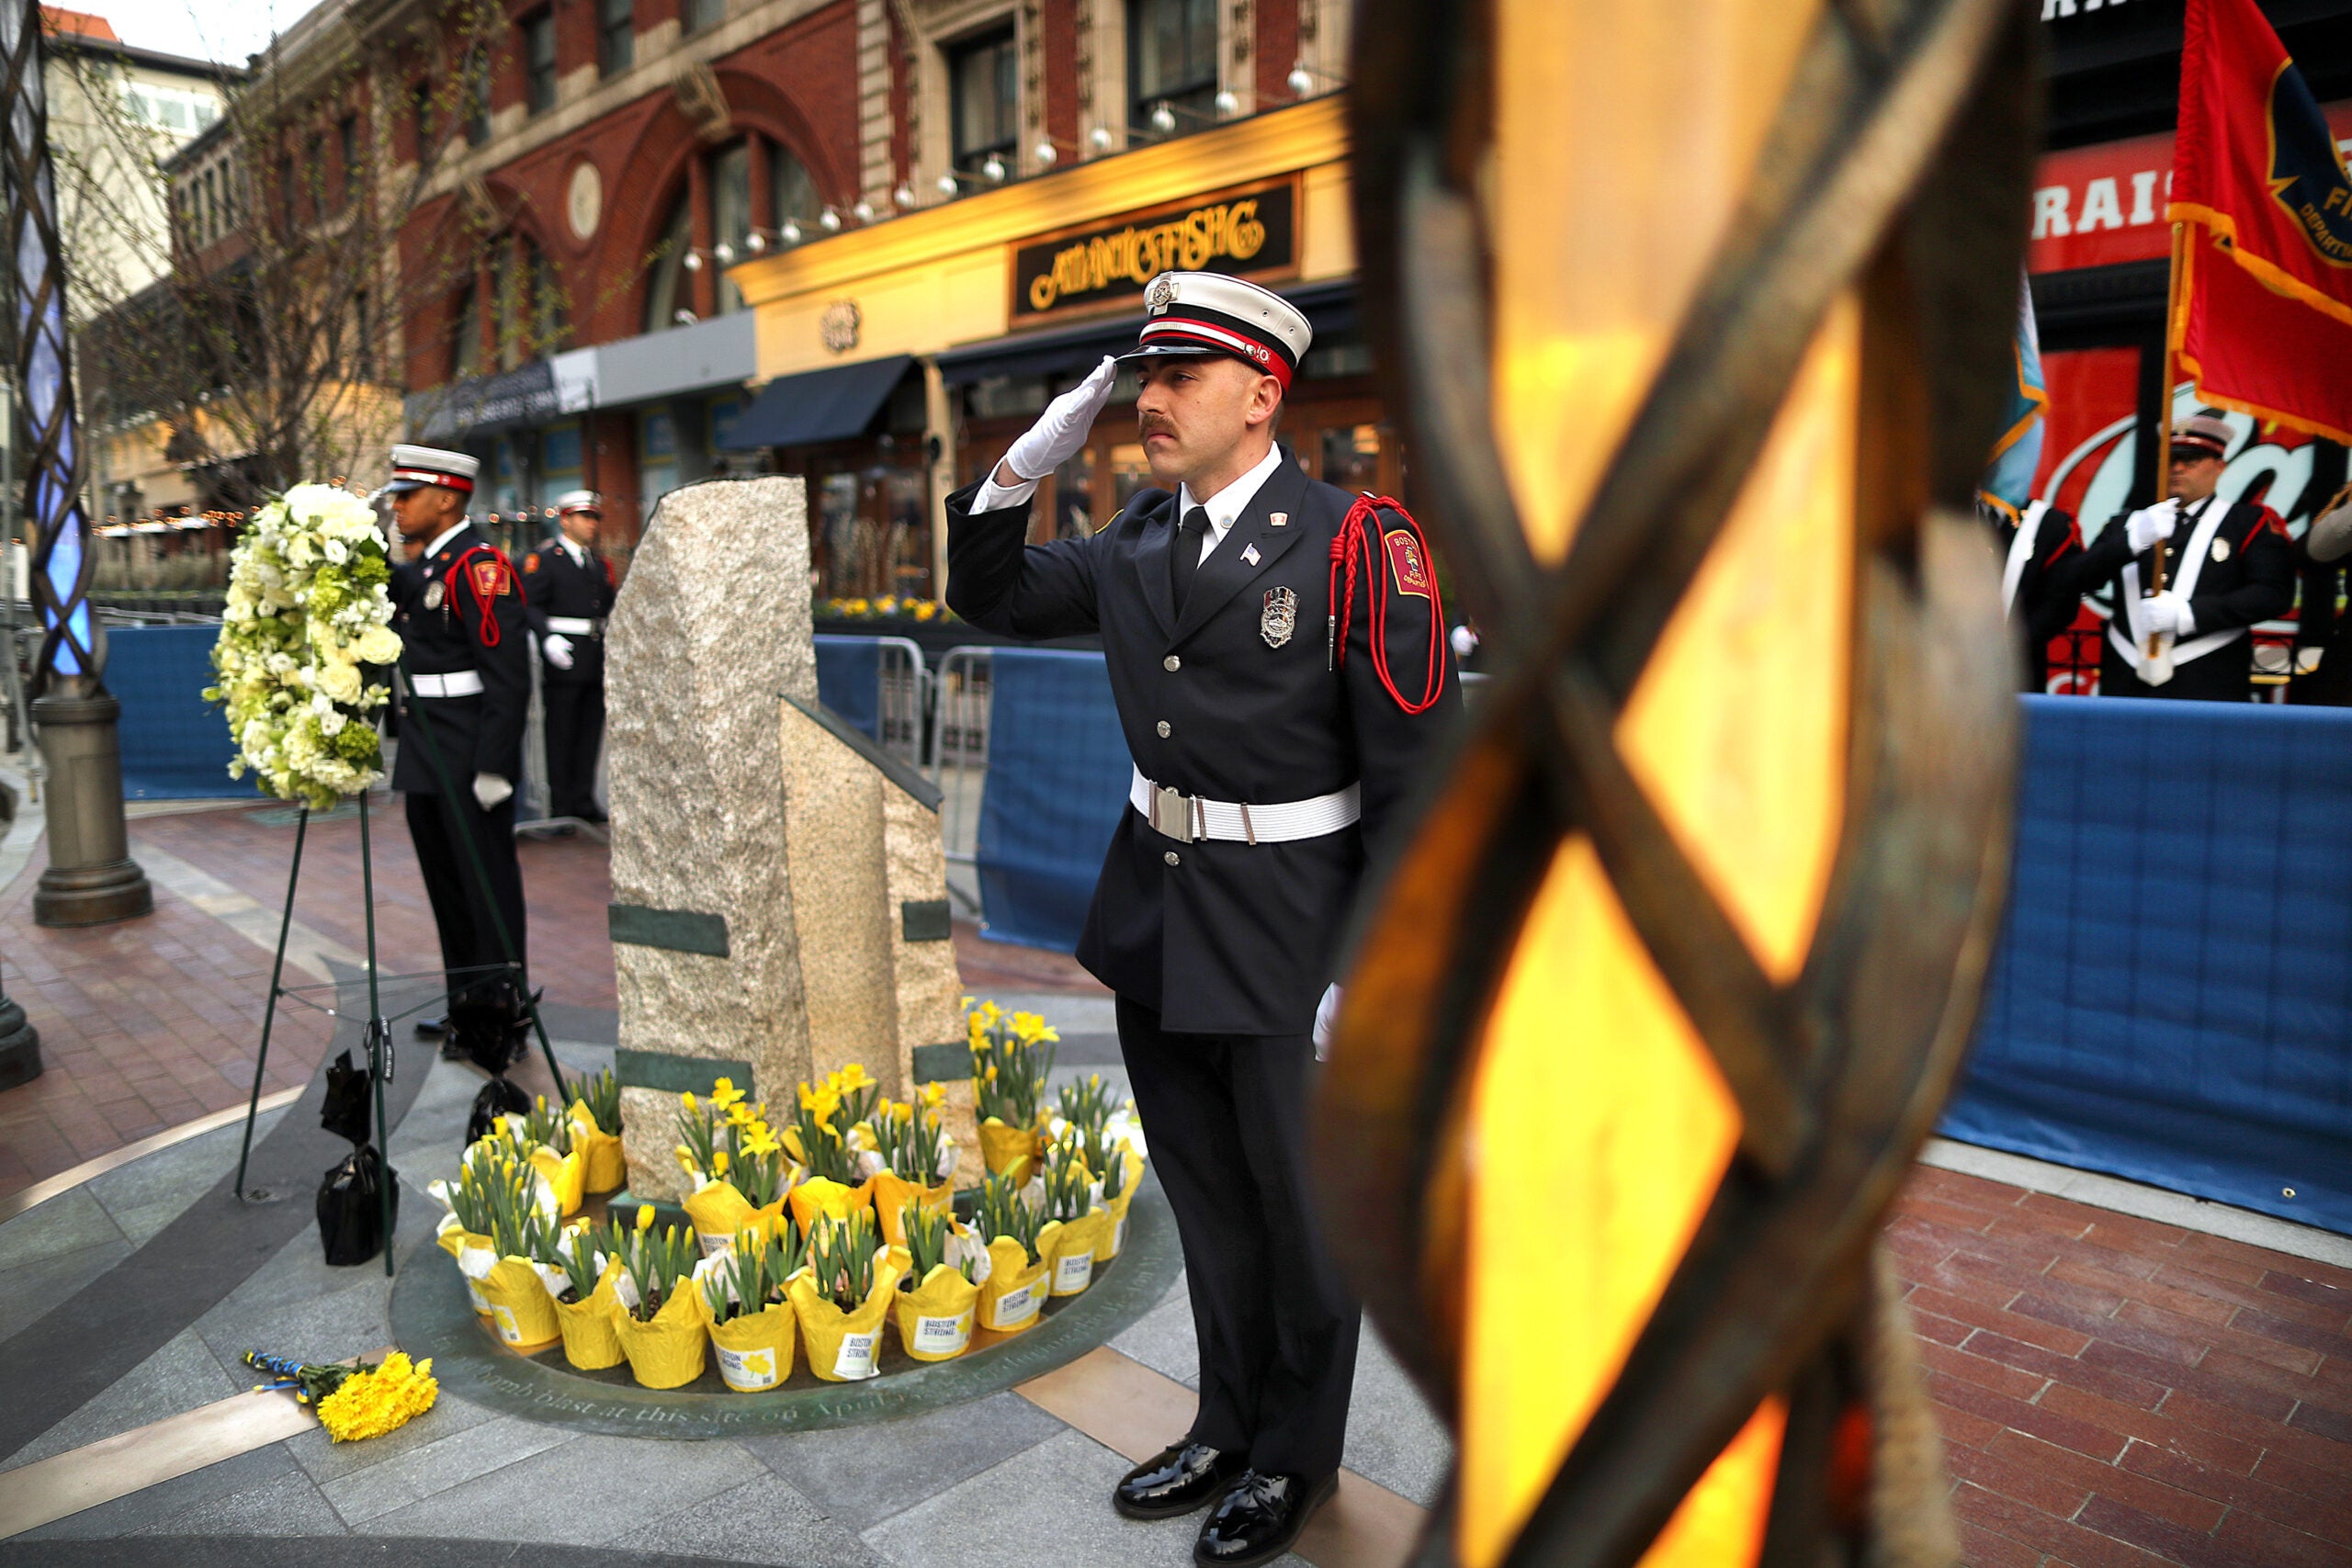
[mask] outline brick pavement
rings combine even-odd
[[[1971,1568],[2131,1568],[2173,1562],[2193,1568],[2294,1568],[2352,1564],[2352,1271],[1948,1171],[1918,1168],[1887,1231],[1908,1295],[1943,1433]]]
[[[1919,1168],[1888,1227],[1916,1317],[1971,1568],[2352,1568],[2352,1272],[1944,1170]],[[93,932],[41,932],[29,924],[30,867],[0,899],[0,941],[13,987],[42,1029],[51,1071],[34,1085],[0,1095],[0,1192],[243,1096],[268,960],[243,938],[160,889],[154,918]],[[609,1009],[614,985],[603,915],[609,887],[604,847],[583,838],[523,846],[535,971],[552,1001]],[[293,829],[274,812],[249,808],[135,821],[132,833],[273,908],[281,897]],[[429,914],[397,810],[377,817],[379,936],[388,969],[426,967],[435,961]],[[314,824],[297,918],[345,946],[360,946],[356,821],[348,818]],[[956,952],[968,989],[1103,994],[1067,956],[990,942],[959,923]],[[299,1017],[282,1055],[274,1043],[271,1085],[297,1083],[315,1063],[324,1032]]]

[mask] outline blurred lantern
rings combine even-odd
[[[1460,1470],[1421,1562],[1524,1566],[1951,1562],[1937,1438],[1874,1238],[1958,1068],[1998,910],[2015,741],[2007,644],[1972,490],[2002,409],[2035,131],[2038,33],[2010,0],[1876,0],[1868,6],[1674,0],[1648,7],[1366,0],[1351,73],[1359,232],[1370,331],[1408,422],[1419,505],[1482,634],[1490,682],[1361,936],[1317,1112],[1317,1170],[1333,1244],[1391,1342],[1458,1429]]]

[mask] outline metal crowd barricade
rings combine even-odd
[[[991,649],[982,646],[962,646],[949,649],[943,657],[932,686],[932,726],[926,772],[942,792],[941,824],[952,898],[972,915],[979,914],[976,856],[980,806],[988,765],[988,741],[992,689]]]
[[[923,764],[926,725],[932,705],[931,678],[921,647],[910,638],[881,636],[874,639],[877,648],[877,745],[920,768]]]

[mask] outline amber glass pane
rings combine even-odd
[[[1579,5],[1553,0],[1497,0],[1497,123],[1483,212],[1494,250],[1493,401],[1507,473],[1537,555],[1556,559],[1656,367],[1727,223],[1821,0],[1658,0],[1644,5]]]
[[[1844,802],[1853,567],[1855,413],[1860,366],[1860,310],[1850,299],[1839,301],[1815,340],[1730,518],[1637,686],[1618,731],[1626,758],[1768,973],[1787,981],[1802,967],[1835,857]]]
[[[1562,847],[1520,939],[1490,1021],[1472,1097],[1472,1173],[1459,1553],[1467,1568],[1498,1562],[1613,1378],[1688,1243],[1738,1138],[1739,1118],[1715,1067],[1632,929],[1589,840],[1578,835]]]

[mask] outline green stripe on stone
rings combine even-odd
[[[952,925],[949,901],[944,898],[933,900],[902,900],[900,907],[903,940],[909,942],[946,941],[952,939]]]
[[[673,910],[615,903],[608,906],[608,931],[612,942],[724,958],[729,956],[729,934],[725,916],[684,910]]]
[[[971,1077],[972,1055],[967,1043],[957,1042],[917,1046],[910,1052],[913,1080],[919,1085],[933,1082],[952,1082]]]
[[[729,1077],[738,1089],[750,1093],[754,1079],[749,1062],[621,1048],[616,1051],[614,1071],[618,1085],[669,1093],[707,1095],[713,1092],[718,1077]]]

